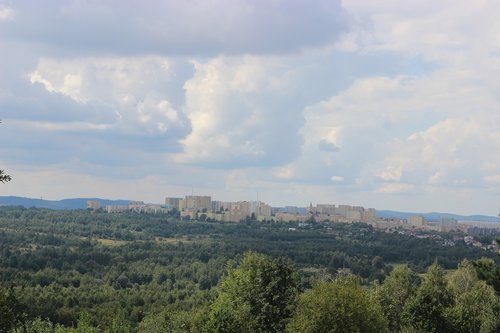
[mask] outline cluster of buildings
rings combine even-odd
[[[489,244],[484,244],[479,241],[472,236],[468,235],[470,236],[464,236],[463,239],[465,243],[467,246],[471,246],[481,248],[484,250],[488,250],[500,254],[500,247],[498,243],[494,240]]]
[[[131,201],[126,205],[111,205],[101,206],[100,202],[96,200],[87,200],[87,209],[93,210],[97,210],[102,209],[109,213],[121,213],[125,212],[146,213],[150,214],[165,213],[169,211],[167,208],[162,205],[156,204],[145,203],[141,201]]]
[[[165,207],[168,209],[176,209],[180,214],[181,218],[188,219],[197,219],[230,222],[237,222],[251,218],[252,220],[265,221],[296,222],[307,222],[312,221],[319,222],[350,223],[357,222],[374,223],[377,219],[376,210],[372,208],[366,209],[360,206],[321,204],[314,206],[310,204],[309,208],[302,208],[294,206],[289,206],[282,208],[277,208],[260,201],[242,201],[232,202],[216,201],[212,200],[210,196],[200,196],[188,195],[183,198],[169,197],[165,198]]]
[[[435,220],[426,220],[424,216],[418,215],[414,215],[404,219],[377,219],[373,226],[380,229],[385,229],[389,231],[400,230],[440,232],[460,231],[468,235],[481,236],[489,235],[494,236],[500,235],[500,223],[492,223],[476,221],[462,221],[452,218],[443,218]]]
[[[234,202],[212,201],[211,196],[202,196],[188,195],[183,198],[167,197],[165,200],[165,207],[170,210],[175,209],[180,212],[180,217],[184,219],[197,219],[230,222],[238,222],[250,218],[255,220],[264,221],[273,220],[272,206],[260,201],[240,201]]]
[[[413,215],[405,219],[378,219],[372,224],[375,228],[388,230],[389,231],[400,229],[427,231],[447,232],[459,230],[463,230],[456,219],[446,218],[442,218],[438,220],[434,221],[430,221],[426,220],[424,216],[420,215]]]
[[[486,230],[483,226],[472,225],[460,222],[455,219],[444,218],[436,221],[427,221],[424,216],[418,215],[410,216],[406,219],[382,218],[377,216],[377,211],[373,208],[365,208],[360,206],[325,204],[310,205],[306,207],[289,206],[283,207],[273,207],[261,201],[243,201],[229,202],[212,200],[211,196],[187,195],[183,198],[177,197],[167,197],[162,205],[145,203],[141,201],[130,202],[126,205],[109,205],[101,208],[100,202],[89,200],[86,208],[93,210],[102,209],[109,213],[131,212],[156,214],[175,211],[184,220],[218,221],[225,222],[237,222],[247,220],[290,222],[306,223],[310,222],[351,223],[360,222],[370,224],[375,228],[390,231],[400,230],[417,231],[429,231],[446,232],[460,230],[469,235],[500,234],[500,226]]]
[[[296,207],[286,207],[286,209],[276,212],[274,216],[277,221],[289,222],[287,221],[302,222],[312,221],[319,222],[346,223],[360,222],[372,223],[377,219],[376,210],[372,208],[364,209],[366,208],[360,206],[340,205],[337,206],[332,204],[318,204],[314,207],[311,203],[307,209],[300,209]]]

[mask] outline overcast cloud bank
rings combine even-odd
[[[1,194],[51,198],[76,197],[125,197],[158,202],[165,196],[185,195],[195,188],[197,193],[210,195],[221,200],[260,199],[274,205],[320,203],[346,203],[410,211],[446,211],[468,214],[498,214],[500,191],[500,22],[500,9],[494,1],[414,1],[402,3],[397,1],[213,1],[157,1],[140,6],[133,2],[43,1],[0,1],[0,112],[1,166],[12,174],[14,181],[1,187]]]

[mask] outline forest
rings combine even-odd
[[[455,246],[445,246],[430,239],[422,239],[396,232],[386,233],[365,224],[348,224],[312,223],[304,227],[291,223],[264,223],[250,220],[240,223],[181,221],[174,215],[122,214],[108,214],[102,211],[30,209],[19,207],[0,207],[0,332],[500,332],[500,259],[497,254],[457,242]],[[439,236],[448,240],[459,234],[447,233]]]

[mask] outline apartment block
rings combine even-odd
[[[289,221],[296,222],[305,222],[309,220],[310,219],[310,215],[297,214],[285,213],[276,213],[275,218],[277,221],[286,222],[291,222]]]
[[[332,215],[336,213],[336,209],[335,205],[327,204],[317,204],[316,207],[316,212],[320,214],[323,214]]]
[[[271,206],[266,204],[262,202],[258,202],[255,212],[256,217],[260,220],[261,219],[267,219],[271,217]]]
[[[165,200],[165,204],[167,207],[168,208],[174,208],[179,209],[179,203],[182,198],[170,197],[166,197]]]
[[[369,223],[376,220],[377,218],[376,210],[373,208],[367,208],[362,214],[362,221],[366,223]]]
[[[426,223],[425,224],[425,219],[423,216],[417,215],[413,215],[408,218],[408,225],[412,227],[419,228],[423,228]]]
[[[198,196],[188,195],[183,199],[179,200],[179,210],[196,211],[210,211],[212,210],[212,206],[211,197],[209,196]]]

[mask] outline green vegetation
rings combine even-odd
[[[375,297],[381,306],[384,315],[387,319],[389,329],[393,332],[397,332],[401,330],[403,326],[402,310],[407,302],[416,294],[418,278],[406,265],[401,265],[396,267],[381,285],[376,285],[374,293],[375,293]]]
[[[273,260],[265,256],[251,253],[246,254],[238,268],[229,270],[228,276],[221,281],[219,288],[219,294],[211,306],[207,326],[207,332],[218,332],[222,333],[237,332],[283,332],[287,323],[293,312],[296,299],[299,293],[300,279],[292,264],[282,258]]]
[[[302,294],[295,314],[288,328],[288,332],[299,333],[330,333],[353,332],[382,333],[387,331],[387,325],[379,304],[370,296],[369,291],[361,286],[358,278],[350,275],[344,276],[340,275],[334,281],[328,282],[321,282],[317,284],[311,289]]]
[[[498,285],[497,269],[500,259],[493,253],[459,243],[454,247],[444,247],[428,239],[378,231],[364,224],[312,224],[305,229],[289,223],[219,223],[179,221],[174,215],[109,214],[82,210],[60,211],[3,207],[0,211],[0,332],[301,332],[338,332],[347,327],[354,332],[413,332],[417,331],[456,332],[493,332],[499,329],[500,306],[493,287]],[[447,277],[435,262],[445,269],[456,270]],[[431,266],[421,282],[416,273],[424,273]]]

